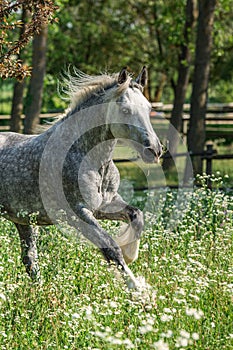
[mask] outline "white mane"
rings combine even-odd
[[[118,84],[118,79],[119,73],[111,74],[106,74],[96,75],[92,76],[84,73],[81,71],[74,68],[74,75],[71,75],[70,72],[67,72],[65,77],[63,77],[62,87],[61,91],[69,97],[65,97],[70,101],[70,110],[74,109],[77,105],[83,102],[89,98],[94,93],[103,92],[104,101],[106,102],[120,95],[130,86],[131,76],[129,75],[126,81],[122,84]]]

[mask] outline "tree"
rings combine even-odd
[[[188,133],[188,150],[193,153],[199,153],[203,152],[205,143],[205,119],[207,100],[207,96],[210,67],[210,60],[212,44],[212,34],[214,17],[214,13],[216,5],[216,0],[199,0],[198,2],[199,8],[198,23],[195,54],[195,63],[193,79],[193,85],[191,99],[190,122]],[[194,175],[202,173],[202,160],[200,156],[196,157],[193,157],[193,167]]]
[[[140,0],[136,2],[131,0],[126,3],[124,0],[115,1],[107,0],[80,0],[78,4],[74,1],[67,1],[65,7],[58,13],[59,25],[50,26],[49,37],[47,73],[48,83],[47,95],[50,101],[55,100],[56,88],[56,79],[51,78],[59,75],[62,70],[66,69],[68,64],[73,65],[88,73],[96,73],[104,69],[120,69],[124,66],[128,66],[134,71],[138,71],[138,65],[148,65],[149,83],[146,93],[148,98],[152,101],[161,97],[164,84],[168,85],[177,72],[178,53],[183,39],[184,17],[180,14],[184,12],[186,0],[152,1]]]
[[[10,130],[14,132],[20,132],[21,130],[21,126],[22,122],[21,117],[23,110],[23,98],[25,83],[25,79],[18,81],[15,82],[14,86],[12,103],[11,114],[10,126]],[[21,22],[22,20],[22,25],[20,28],[19,42],[20,41],[24,38],[23,37],[25,30],[27,15],[28,15],[27,11],[23,5],[22,14]],[[18,55],[18,61],[23,62],[22,57],[22,50]]]
[[[35,128],[39,121],[39,115],[41,110],[43,87],[43,82],[45,73],[46,65],[46,52],[47,40],[48,28],[46,23],[41,26],[40,32],[34,36],[33,41],[32,72],[28,90],[26,110],[25,111],[25,118],[24,133],[28,134],[32,134],[35,130]]]
[[[11,2],[3,0],[0,5],[0,30],[1,28],[0,37],[0,75],[3,79],[15,77],[19,80],[23,80],[26,76],[30,75],[30,67],[22,62],[18,56],[22,48],[26,46],[30,41],[34,34],[39,32],[40,28],[46,23],[53,20],[53,12],[57,9],[52,0],[28,0],[30,1],[19,0]],[[24,26],[22,21],[18,19],[18,13],[22,12],[23,8],[31,13],[31,17],[28,23]],[[19,40],[12,40],[12,32],[23,26]]]
[[[187,28],[187,41],[185,37],[185,6],[187,6],[187,0],[148,1],[144,0],[133,1],[95,0],[56,0],[59,10],[56,15],[59,20],[59,24],[54,23],[49,29],[49,37],[47,55],[47,62],[45,82],[46,93],[43,97],[44,110],[55,110],[65,108],[65,102],[61,100],[57,93],[57,80],[61,77],[60,75],[69,65],[74,66],[90,74],[94,74],[104,70],[116,71],[123,66],[129,66],[133,72],[138,70],[138,66],[147,64],[149,73],[149,84],[145,94],[151,101],[158,100],[171,103],[179,93],[179,89],[185,91],[183,84],[179,78],[185,71],[189,71],[188,59],[182,59],[185,55],[185,50],[182,51],[186,44],[189,51],[194,51],[194,40],[196,31]],[[216,46],[212,52],[214,65],[212,71],[211,82],[221,82],[224,67],[224,75],[227,79],[231,75],[227,72],[232,65],[232,37],[227,28],[233,24],[231,9],[233,5],[233,0],[218,0],[219,4],[214,38]],[[18,38],[15,34],[17,28],[9,33],[9,42],[15,43]],[[33,8],[26,29],[32,20],[37,17]],[[33,3],[18,0],[10,3],[19,5]],[[177,97],[178,107],[174,105],[174,112],[180,109],[181,103]],[[42,0],[32,2],[42,4]],[[178,111],[176,113],[177,119],[180,120]],[[6,70],[9,77],[11,70]],[[20,13],[16,15],[18,21]],[[12,24],[10,16],[8,22]],[[191,68],[191,80],[193,72]],[[6,54],[6,44],[4,48]]]
[[[181,43],[180,48],[178,70],[178,74],[177,83],[174,82],[174,101],[173,106],[167,138],[169,143],[169,149],[167,153],[171,155],[176,153],[179,141],[179,135],[182,131],[182,127],[183,107],[188,86],[189,82],[189,78],[191,59],[190,45],[192,44],[192,32],[196,21],[197,15],[196,0],[187,0],[185,12],[185,19],[186,17],[184,28],[183,40]],[[165,158],[163,162],[163,168],[167,170],[173,166],[174,162],[172,158]]]
[[[233,75],[233,59],[232,61],[233,53],[233,14],[232,10],[233,6],[233,0],[219,0],[216,7],[213,31],[213,45],[211,55],[211,67],[209,85],[209,96],[215,99],[217,98],[219,102],[232,102],[233,98],[233,91],[232,87]]]

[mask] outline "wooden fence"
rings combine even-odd
[[[214,103],[208,105],[206,116],[206,127],[207,137],[210,139],[214,139],[219,137],[228,139],[233,138],[233,103],[223,104],[212,104]],[[154,110],[151,116],[157,120],[165,118],[170,121],[170,116],[172,109],[172,104],[152,103],[152,105]],[[182,133],[185,140],[187,134],[190,117],[189,113],[190,109],[190,104],[184,104],[183,110],[182,127]]]
[[[212,189],[212,183],[211,179],[213,166],[213,160],[217,160],[218,159],[220,160],[233,159],[233,154],[218,154],[216,150],[214,149],[212,144],[207,144],[206,146],[206,150],[203,150],[205,151],[199,153],[185,152],[173,154],[172,156],[168,154],[165,154],[161,157],[162,159],[167,158],[172,158],[185,157],[185,158],[189,156],[190,158],[195,157],[201,157],[202,161],[205,161],[205,172],[208,176],[207,180],[207,184],[208,188]],[[124,163],[136,161],[139,158],[134,158],[132,159],[117,159],[113,162],[118,163]],[[140,190],[144,190],[147,188],[140,188]],[[178,186],[172,186],[176,188]]]
[[[0,115],[0,132],[5,131],[9,131],[10,129],[10,122],[11,116],[9,115]],[[43,113],[45,114],[40,114],[40,124],[43,124],[45,120],[49,120],[55,118],[60,113]],[[21,117],[22,121],[22,125],[25,118],[25,117],[24,113]]]
[[[214,139],[217,137],[226,138],[229,140],[233,141],[233,102],[228,104],[209,104],[207,109],[206,120],[207,137]],[[212,175],[212,164],[215,159],[233,159],[233,154],[217,154],[216,150],[214,150],[212,145],[207,144],[207,148],[204,152],[197,154],[191,154],[186,152],[173,155],[173,157],[186,157],[189,155],[190,157],[199,156],[206,162],[205,171],[207,175]],[[172,108],[172,104],[152,103],[153,110],[151,114],[151,119],[160,122],[168,120],[169,122]],[[183,138],[185,138],[187,134],[189,119],[190,104],[184,104],[184,113],[182,121],[182,130]],[[0,115],[0,131],[10,131],[10,115]],[[45,114],[41,114],[40,117],[41,125],[46,120],[51,120],[59,114],[57,113],[49,113]],[[125,160],[117,159],[116,162],[128,162]],[[22,115],[22,122],[25,117],[26,116]],[[211,181],[207,184],[211,187]],[[163,156],[167,158],[167,155]],[[127,161],[133,161],[134,159]]]
[[[227,104],[209,104],[207,109],[206,120],[206,125],[207,133],[213,138],[218,137],[220,133],[222,137],[228,137],[233,136],[233,103],[229,103]],[[172,108],[172,104],[152,103],[153,110],[150,116],[155,120],[162,121],[165,117],[169,122]],[[183,108],[184,114],[182,120],[182,134],[185,136],[187,133],[189,121],[189,115],[190,105],[185,103]],[[10,131],[10,115],[0,115],[0,131]],[[48,113],[40,115],[41,124],[46,120],[52,119],[58,115],[58,113]],[[26,116],[23,115],[22,114],[22,122]]]

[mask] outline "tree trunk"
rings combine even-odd
[[[14,86],[13,96],[12,103],[11,117],[10,124],[10,130],[14,132],[18,132],[18,134],[21,130],[22,122],[21,117],[23,110],[23,98],[25,83],[24,81],[20,82],[21,81],[17,81]]]
[[[147,72],[148,76],[146,87],[145,85],[143,92],[145,97],[150,101],[151,101],[151,73],[149,68],[147,68]]]
[[[21,117],[23,110],[23,95],[24,91],[25,83],[24,81],[16,81],[14,85],[11,114],[10,126],[10,130],[14,132],[20,132],[21,130],[22,122]],[[28,14],[26,8],[25,10],[25,6],[23,6],[22,16],[21,21],[22,19],[23,24],[20,30],[19,41],[22,38],[26,28],[26,22]],[[18,59],[22,59],[22,54],[18,54]]]
[[[169,150],[168,150],[167,154],[171,156],[177,152],[177,148],[179,143],[180,135],[182,131],[182,127],[183,107],[185,100],[186,92],[188,87],[189,79],[190,64],[191,60],[191,55],[189,47],[190,43],[190,36],[194,27],[196,21],[197,15],[197,7],[196,0],[187,0],[186,7],[186,19],[184,29],[184,40],[180,48],[179,63],[178,74],[178,78],[174,88],[174,94],[175,92],[173,107],[171,114],[171,118],[168,133]],[[174,162],[172,158],[165,158],[163,162],[163,169],[168,170],[174,166]]]
[[[46,55],[47,33],[47,25],[43,25],[41,29],[40,33],[35,35],[33,41],[32,69],[31,79],[30,80],[27,98],[27,103],[25,113],[25,117],[24,134],[32,134],[35,130],[36,125],[39,123],[39,117],[42,103],[43,83],[45,73],[46,65]]]
[[[216,0],[199,0],[199,9],[198,24],[195,57],[195,63],[192,94],[191,99],[190,124],[188,134],[188,150],[193,153],[199,152],[203,152],[204,148],[206,135],[205,130],[205,119],[207,99],[207,94],[210,66],[210,59],[212,43],[212,32],[214,16],[214,12],[216,5]],[[202,173],[202,161],[200,157],[193,157],[192,166],[193,164],[193,172],[194,176]]]
[[[167,77],[165,73],[161,73],[160,76],[160,78],[158,80],[158,85],[156,87],[155,93],[154,95],[153,102],[159,102],[161,101],[164,88],[164,87],[166,83]]]
[[[164,61],[164,52],[162,42],[162,35],[160,30],[157,25],[158,19],[156,3],[155,1],[153,8],[153,15],[154,27],[155,31],[154,33],[157,43],[158,48],[159,60]],[[151,101],[156,102],[160,102],[162,97],[163,90],[166,83],[167,77],[167,71],[163,68],[158,77],[158,74],[157,77],[158,85],[156,86],[153,98]]]

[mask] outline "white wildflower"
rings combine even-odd
[[[193,298],[195,301],[199,301],[201,299],[196,295],[190,294],[189,296]]]
[[[188,346],[189,342],[187,338],[179,337],[176,339],[176,343],[175,346],[178,347],[184,347]]]
[[[204,314],[202,310],[198,310],[194,308],[186,308],[186,315],[188,316],[192,316],[197,320],[201,319],[204,315]]]
[[[179,288],[176,293],[181,295],[185,296],[186,294],[185,290],[183,288]]]
[[[6,300],[6,296],[2,293],[0,293],[0,298],[4,303]]]
[[[114,335],[118,338],[121,338],[122,337],[124,333],[121,331],[118,332]]]
[[[164,314],[163,314],[160,319],[161,319],[162,322],[167,322],[172,320],[173,318],[173,316],[172,315]]]
[[[182,298],[180,299],[179,299],[175,297],[174,296],[174,301],[179,304],[183,304],[182,303],[186,304],[186,300]]]
[[[8,263],[14,263],[14,260],[9,258],[8,261]]]
[[[72,21],[71,23],[70,21],[66,23],[66,27],[69,29],[72,29],[73,27]]]
[[[126,348],[131,349],[135,348],[134,347],[134,344],[132,343],[130,339],[127,338],[123,340],[122,343],[122,344],[126,346]]]
[[[172,330],[168,330],[166,334],[166,338],[171,338],[173,335],[173,331]]]
[[[188,345],[188,339],[184,338],[180,338],[180,346],[185,347]]]
[[[227,286],[226,286],[231,294],[232,292],[233,294],[233,283],[229,283],[231,284],[227,284]]]
[[[110,337],[109,336],[106,340],[112,344],[113,345],[122,345],[122,340],[117,338]]]
[[[89,319],[89,321],[92,317],[92,312],[93,310],[91,306],[87,306],[86,311],[86,319]]]
[[[154,319],[155,318],[149,317],[141,322],[143,323],[141,324],[145,325],[150,324],[148,325],[153,325],[154,323]]]
[[[110,301],[109,305],[111,306],[109,307],[116,308],[118,307],[118,304],[114,301]]]
[[[4,331],[0,331],[0,335],[2,335],[5,339],[7,336],[7,335]]]
[[[192,339],[195,340],[199,340],[199,334],[195,332],[193,332],[192,335]]]
[[[164,331],[162,334],[161,332],[161,337],[166,338],[171,338],[173,335],[173,331],[172,330],[168,330],[165,334]]]
[[[162,310],[166,313],[172,313],[172,310],[169,308],[165,308]]]
[[[107,337],[107,333],[105,332],[97,331],[92,333],[94,334],[94,335],[100,338],[105,339]]]
[[[190,337],[190,333],[184,330],[181,330],[180,332],[180,336],[184,338],[189,339]]]
[[[139,327],[139,332],[142,334],[144,334],[152,331],[153,330],[153,326],[149,324],[147,324],[147,325]]]
[[[169,347],[167,343],[163,341],[165,340],[161,339],[160,340],[154,343],[153,346],[156,350],[169,350]]]

